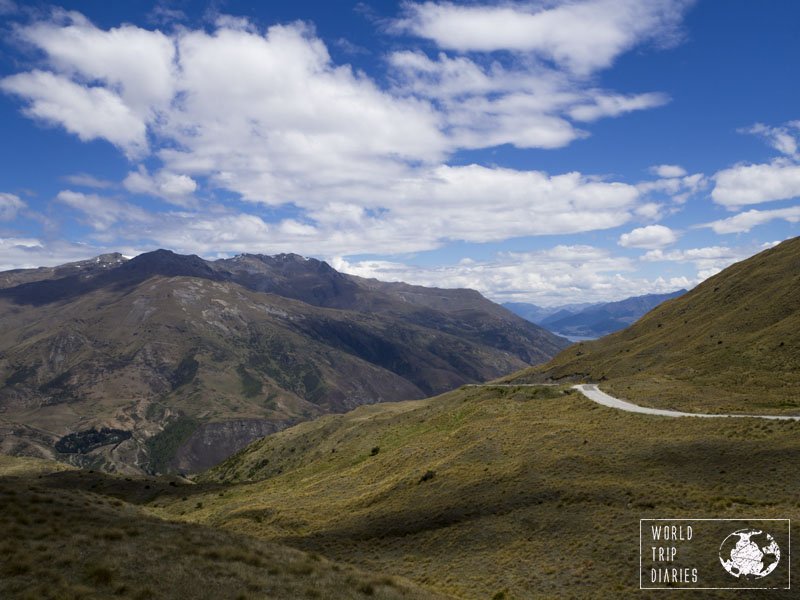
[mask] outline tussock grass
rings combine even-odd
[[[154,599],[313,598],[432,598],[436,597],[398,578],[384,578],[298,550],[238,533],[201,525],[160,520],[132,502],[142,502],[144,480],[119,478],[82,471],[58,471],[60,464],[2,457],[0,468],[0,598],[64,599],[150,598]],[[179,494],[192,487],[180,482],[171,487],[166,480],[150,480],[148,494]],[[56,472],[44,474],[55,466]]]
[[[201,477],[185,503],[174,498],[159,500],[158,513],[256,535],[370,570],[395,573],[435,591],[461,598],[590,598],[649,597],[637,589],[639,518],[708,517],[795,517],[800,506],[800,423],[744,420],[673,419],[624,413],[596,405],[566,387],[469,387],[430,400],[360,408],[348,414],[305,423],[262,440]],[[429,470],[436,476],[419,482]],[[202,509],[186,510],[201,501]]]

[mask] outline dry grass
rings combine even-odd
[[[430,598],[434,596],[398,578],[369,574],[309,553],[232,532],[194,524],[168,522],[149,515],[123,498],[186,493],[180,485],[172,486],[166,481],[126,479],[85,472],[46,474],[49,463],[27,461],[13,466],[18,459],[2,458],[0,488],[0,598],[59,599],[154,598],[281,598]]]
[[[159,512],[285,543],[363,568],[396,573],[434,590],[461,598],[589,598],[638,597],[638,519],[650,517],[797,517],[800,494],[800,423],[735,420],[670,419],[623,413],[595,405],[577,394],[558,388],[466,388],[431,400],[362,408],[343,416],[327,417],[269,437],[210,472],[185,497],[157,501]]]

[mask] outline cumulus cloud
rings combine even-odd
[[[105,139],[119,147],[131,156],[141,154],[146,146],[146,125],[117,94],[104,87],[96,86],[85,86],[74,82],[66,77],[39,70],[10,76],[0,81],[0,89],[24,98],[28,103],[24,111],[28,116],[52,125],[60,125],[83,140]]]
[[[659,38],[663,40],[674,38],[685,8],[691,3],[671,0],[584,0],[579,2],[502,4],[498,5],[461,5],[448,2],[407,3],[405,17],[394,24],[396,28],[433,41],[441,48],[463,52],[490,52],[506,50],[534,55],[542,60],[555,63],[579,74],[587,74],[610,65],[619,54],[648,39]]]
[[[714,175],[715,185],[711,195],[716,203],[732,208],[753,204],[794,198],[800,196],[800,165],[780,160],[776,160],[771,163],[738,165],[718,172]]]
[[[350,197],[382,188],[385,181],[405,179],[416,165],[441,164],[453,151],[511,143],[521,147],[557,148],[587,134],[570,123],[569,119],[588,121],[663,104],[663,95],[650,93],[626,95],[586,87],[554,69],[531,66],[481,65],[468,58],[442,55],[434,60],[419,52],[398,52],[390,57],[398,85],[388,92],[348,66],[334,64],[324,44],[303,23],[271,27],[263,34],[250,25],[244,28],[220,21],[215,32],[183,29],[169,36],[128,25],[103,31],[77,13],[58,13],[55,19],[19,29],[21,38],[43,50],[52,71],[33,71],[2,79],[2,88],[27,100],[27,114],[61,126],[85,139],[105,138],[135,157],[144,153],[153,141],[164,169],[191,178],[208,177],[213,185],[239,193],[246,199],[274,204],[292,202],[311,193],[345,190]],[[668,16],[659,12],[640,29],[649,31]]]
[[[115,198],[66,190],[59,194],[58,200],[77,211],[81,219],[109,239],[113,236],[121,243],[162,246],[200,254],[227,252],[255,252],[270,253],[302,250],[306,254],[327,256],[372,253],[396,254],[436,249],[452,241],[491,242],[516,237],[557,233],[575,233],[618,226],[630,220],[638,210],[638,191],[631,185],[593,180],[578,173],[551,176],[542,172],[511,170],[470,165],[459,167],[437,167],[401,182],[389,182],[380,197],[380,208],[371,208],[354,202],[332,199],[314,204],[292,217],[274,223],[255,213],[235,213],[233,207],[190,205],[179,211],[149,212]]]
[[[488,147],[508,143],[523,147],[558,148],[588,133],[574,124],[654,106],[666,100],[661,94],[621,94],[597,88],[576,73],[588,65],[579,46],[598,45],[607,62],[637,44],[674,28],[685,6],[657,2],[647,8],[632,2],[608,4],[594,0],[555,7],[550,18],[593,19],[597,10],[607,10],[600,29],[623,37],[612,43],[599,34],[590,40],[557,43],[562,50],[524,50],[537,60],[497,61],[443,53],[433,59],[421,52],[396,52],[389,57],[391,85],[383,86],[348,65],[337,65],[313,30],[300,22],[260,29],[251,22],[217,18],[216,30],[180,28],[169,34],[126,25],[104,31],[77,13],[57,12],[52,19],[18,29],[18,37],[42,50],[46,68],[0,79],[2,89],[22,98],[28,115],[61,126],[85,140],[105,138],[142,166],[132,170],[122,184],[128,192],[159,197],[184,210],[150,216],[119,199],[65,190],[58,200],[76,211],[99,232],[200,252],[218,242],[232,251],[245,250],[212,223],[223,216],[255,250],[269,252],[301,248],[310,253],[411,252],[436,248],[452,240],[487,242],[521,236],[580,232],[620,226],[635,218],[657,219],[662,205],[642,198],[648,190],[580,173],[553,174],[475,165],[447,166],[447,159],[460,149]],[[222,190],[254,205],[248,213],[203,210],[201,195],[218,196]],[[286,207],[293,216],[276,223],[272,207]],[[104,189],[88,178],[72,176],[71,184]],[[421,4],[411,8],[407,17],[429,8]],[[543,11],[525,8],[534,17]],[[448,12],[451,5],[434,5]]]
[[[165,171],[161,171],[154,175],[150,175],[144,166],[140,166],[138,170],[129,173],[123,181],[123,186],[132,193],[145,194],[160,197],[174,204],[181,206],[189,206],[193,204],[192,195],[197,189],[197,182],[189,176]]]
[[[687,176],[687,173],[685,169],[678,165],[663,164],[661,165],[656,165],[650,168],[651,172],[661,178],[677,178]]]
[[[800,222],[800,205],[787,208],[770,210],[759,210],[753,209],[738,214],[732,217],[711,222],[700,226],[712,229],[716,233],[720,234],[739,233],[746,232],[757,226],[776,220],[784,220],[793,223]]]
[[[0,193],[0,221],[10,221],[14,219],[20,211],[26,207],[26,204],[16,195],[8,193]]]
[[[677,234],[668,227],[661,225],[651,225],[635,229],[630,232],[621,235],[618,242],[622,247],[651,249],[660,248],[673,243],[677,240]]]
[[[174,57],[176,49],[173,41],[163,33],[144,29],[131,25],[125,25],[105,31],[96,27],[79,13],[56,11],[54,20],[36,23],[18,30],[22,38],[44,51],[51,66],[62,73],[70,75],[82,82],[98,81],[103,83],[105,88],[117,90],[122,101],[141,121],[146,121],[168,105],[174,95],[175,73]]]

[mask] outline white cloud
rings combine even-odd
[[[800,222],[800,206],[795,206],[787,208],[770,210],[757,210],[753,209],[728,218],[705,224],[700,226],[712,229],[716,233],[720,234],[739,233],[746,232],[757,226],[767,223],[774,220],[785,220],[792,223]]]
[[[146,124],[123,101],[118,95],[106,88],[80,85],[65,77],[42,71],[37,70],[10,76],[0,80],[0,88],[7,92],[23,97],[28,103],[25,112],[30,117],[42,120],[49,124],[60,125],[83,140],[105,139],[132,155],[141,153],[146,146]]]
[[[104,250],[88,246],[84,244],[77,244],[61,241],[52,241],[48,242],[34,238],[9,237],[0,239],[0,271],[21,268],[35,268],[41,266],[55,266],[74,260],[80,260],[101,254]]]
[[[714,201],[719,204],[732,208],[753,204],[794,198],[800,196],[800,165],[789,163],[783,160],[776,160],[771,163],[762,164],[739,165],[717,172],[714,177],[715,185],[711,195]]]
[[[237,192],[248,200],[277,204],[299,201],[313,195],[325,197],[344,191],[353,196],[352,186],[365,186],[358,193],[381,187],[385,181],[406,176],[409,161],[433,162],[442,159],[448,144],[438,127],[440,119],[431,106],[418,100],[395,98],[349,68],[333,66],[324,45],[300,25],[271,27],[265,36],[237,30],[222,29],[211,35],[200,31],[186,32],[180,39],[182,100],[165,121],[160,133],[177,142],[179,149],[163,149],[160,154],[168,169],[191,176],[208,176],[216,186]]]
[[[644,254],[641,259],[647,261],[662,261],[685,262],[692,262],[700,260],[738,259],[742,256],[741,251],[722,246],[694,248],[682,250],[678,249],[665,252],[660,249],[651,250]]]
[[[193,205],[192,196],[197,189],[197,182],[187,175],[173,173],[163,170],[154,175],[150,175],[144,166],[140,166],[138,170],[129,173],[123,181],[123,186],[132,193],[145,194],[160,197],[179,206],[189,206]]]
[[[83,213],[85,219],[95,230],[105,231],[115,224],[122,221],[130,223],[146,223],[151,221],[155,218],[140,208],[130,204],[110,198],[99,196],[95,194],[86,194],[69,190],[63,190],[57,194],[56,200]]]
[[[674,243],[677,239],[676,233],[668,227],[661,225],[651,225],[635,229],[630,232],[621,235],[618,242],[622,247],[652,249],[659,248]]]
[[[758,247],[748,246],[732,248],[724,246],[715,246],[685,249],[677,249],[666,252],[660,249],[650,250],[641,257],[642,262],[666,262],[689,263],[693,264],[697,270],[697,282],[702,281],[718,273],[732,264],[748,258],[766,247],[762,245]]]
[[[98,189],[107,189],[114,186],[114,182],[104,179],[98,178],[86,173],[79,173],[75,174],[69,175],[63,177],[63,180],[77,186]]]
[[[763,138],[771,147],[788,156],[798,158],[798,136],[800,136],[800,121],[792,121],[781,126],[775,127],[771,127],[761,123],[757,123],[751,127],[740,130],[743,133],[748,133],[756,135]]]
[[[638,192],[635,187],[619,183],[596,181],[576,173],[554,176],[539,172],[471,166],[438,167],[401,181],[389,182],[378,198],[380,208],[375,209],[352,202],[333,199],[313,205],[299,217],[268,224],[256,214],[232,214],[219,206],[174,212],[146,213],[118,200],[68,191],[61,193],[58,199],[83,213],[81,218],[91,223],[96,230],[114,234],[121,240],[138,243],[142,241],[194,253],[251,251],[269,253],[301,250],[314,255],[342,255],[379,252],[389,254],[430,250],[454,240],[473,242],[499,241],[512,237],[558,233],[574,233],[618,226],[630,220],[637,209]]]
[[[661,218],[664,210],[664,206],[654,202],[650,202],[639,205],[634,211],[635,214],[640,217],[647,220],[657,220]]]
[[[188,21],[188,17],[184,11],[175,8],[171,8],[165,4],[159,3],[147,14],[148,21],[161,25],[165,25],[172,24],[176,22]]]
[[[467,58],[441,56],[435,61],[418,52],[397,52],[390,58],[402,83],[392,91],[382,90],[365,75],[332,63],[324,44],[303,24],[270,27],[265,34],[224,21],[215,32],[182,29],[171,36],[130,26],[101,30],[76,13],[59,13],[58,19],[19,29],[22,37],[44,51],[54,72],[33,71],[3,79],[3,88],[28,100],[28,114],[63,126],[83,139],[105,138],[135,156],[147,150],[147,132],[156,144],[165,170],[191,178],[208,177],[213,186],[229,189],[249,200],[281,205],[315,193],[351,196],[382,188],[385,181],[406,179],[412,166],[438,164],[458,148],[476,148],[511,143],[521,147],[557,148],[587,134],[571,125],[567,117],[589,120],[653,106],[665,100],[660,94],[621,95],[584,86],[550,68],[481,66]]]
[[[585,0],[576,2],[503,4],[494,6],[428,2],[406,4],[406,17],[395,24],[397,28],[434,41],[439,47],[462,52],[490,52],[505,50],[531,54],[544,61],[551,61],[580,74],[587,74],[598,69],[608,67],[618,55],[647,39],[673,37],[688,2],[661,0],[646,2],[638,0]]]
[[[154,113],[168,105],[174,94],[174,64],[175,46],[171,39],[159,31],[151,31],[130,25],[125,25],[105,31],[96,27],[78,12],[56,12],[56,21],[39,22],[19,30],[23,38],[45,52],[51,65],[62,73],[75,76],[81,82],[101,81],[107,88],[116,90],[124,103],[141,121],[154,117]]]
[[[8,193],[0,193],[0,221],[10,221],[16,218],[17,214],[26,207],[26,204],[16,195]]]
[[[678,165],[663,164],[661,165],[656,165],[650,168],[650,171],[661,178],[675,178],[684,177],[688,174],[685,169]]]
[[[667,194],[675,204],[681,205],[685,203],[689,198],[708,187],[709,181],[704,175],[699,173],[690,175],[677,176],[678,170],[685,173],[680,167],[664,165],[656,168],[663,173],[670,173],[664,178],[641,182],[636,185],[637,189],[644,195],[656,193]]]
[[[398,51],[389,56],[396,82],[395,93],[422,97],[434,101],[440,108],[453,147],[481,148],[509,143],[521,148],[555,148],[564,146],[589,134],[570,123],[569,119],[586,122],[662,105],[669,100],[663,93],[649,93],[626,96],[586,86],[584,82],[576,81],[557,71],[521,65],[505,67],[496,62],[484,66],[466,57],[450,57],[442,53],[434,60],[419,51]]]
[[[644,93],[633,95],[622,95],[616,94],[610,95],[598,94],[593,98],[591,103],[579,105],[569,109],[568,113],[573,120],[589,122],[605,117],[614,117],[629,112],[662,106],[668,103],[670,99],[665,93]]]
[[[334,63],[322,42],[307,25],[295,23],[259,31],[250,23],[219,21],[216,31],[179,28],[169,35],[127,26],[102,31],[76,13],[58,13],[57,19],[20,29],[20,36],[44,51],[51,70],[18,74],[2,80],[3,89],[25,98],[29,115],[59,124],[84,139],[105,138],[150,167],[131,171],[123,183],[126,191],[160,197],[187,210],[183,212],[147,215],[116,199],[85,194],[61,196],[61,202],[79,210],[98,233],[200,251],[217,242],[236,252],[242,246],[211,225],[219,217],[236,226],[233,215],[201,208],[198,189],[211,198],[222,189],[256,205],[251,212],[258,213],[264,205],[290,207],[294,216],[279,223],[268,223],[258,214],[242,214],[241,236],[257,251],[303,250],[319,254],[391,253],[430,250],[453,240],[487,243],[520,236],[583,232],[620,226],[635,218],[658,219],[662,205],[644,198],[640,188],[574,172],[559,175],[475,165],[447,166],[445,161],[457,150],[510,143],[523,147],[559,147],[587,134],[569,119],[589,120],[649,106],[663,98],[650,94],[623,95],[589,86],[590,82],[548,66],[515,61],[503,65],[443,54],[434,60],[417,51],[392,54],[394,84],[387,90],[362,73]],[[679,14],[662,7],[648,24],[639,23],[631,40],[643,40]],[[92,187],[93,181],[80,177],[73,184]],[[632,14],[643,9],[631,5],[621,11]],[[608,56],[613,57],[627,47],[624,43]]]
[[[103,190],[114,187],[114,182],[107,179],[102,179],[86,173],[75,173],[71,175],[65,175],[62,179],[68,183],[82,187],[92,188],[99,190]]]
[[[613,256],[606,250],[590,246],[569,246],[561,245],[545,250],[523,253],[500,254],[491,260],[479,261],[468,259],[453,265],[438,267],[422,267],[387,261],[369,261],[349,262],[341,257],[332,258],[331,263],[337,269],[364,277],[372,277],[386,281],[404,281],[420,285],[444,287],[464,287],[478,290],[496,301],[525,301],[547,306],[575,302],[594,302],[618,300],[622,298],[649,293],[664,293],[691,286],[692,282],[682,277],[649,280],[631,275],[636,266],[630,259]]]

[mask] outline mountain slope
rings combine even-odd
[[[729,267],[682,296],[664,303],[643,317],[631,327],[596,341],[577,344],[567,349],[546,365],[509,378],[517,382],[539,380],[584,380],[604,382],[603,388],[616,396],[635,400],[638,404],[689,411],[800,413],[800,287],[800,238],[794,238]]]
[[[397,573],[427,587],[460,598],[612,598],[638,596],[638,519],[686,516],[741,517],[743,513],[775,518],[795,513],[800,481],[794,475],[800,451],[800,423],[713,419],[674,419],[626,413],[597,405],[566,387],[468,387],[428,400],[365,406],[343,415],[330,415],[283,431],[255,443],[202,476],[183,498],[167,498],[152,510],[170,518],[210,524],[289,545],[362,568]]]
[[[126,261],[118,256],[47,271],[15,272],[0,295],[0,451],[15,454],[31,454],[105,468],[195,471],[212,465],[247,443],[297,421],[374,402],[419,398],[470,382],[490,379],[552,356],[566,342],[508,313],[474,292],[462,290],[426,290],[418,293],[444,299],[436,308],[407,302],[392,295],[398,283],[375,291],[319,262],[292,255],[242,258],[213,262],[160,250]]]
[[[157,496],[181,496],[189,485],[170,485],[165,480],[118,478],[78,471],[62,471],[59,464],[0,456],[0,526],[4,532],[0,545],[0,595],[4,598],[80,598],[101,600],[114,597],[162,599],[309,598],[354,599],[369,597],[389,599],[431,599],[439,597],[397,577],[365,572],[290,548],[210,527],[163,521],[136,505]]]

